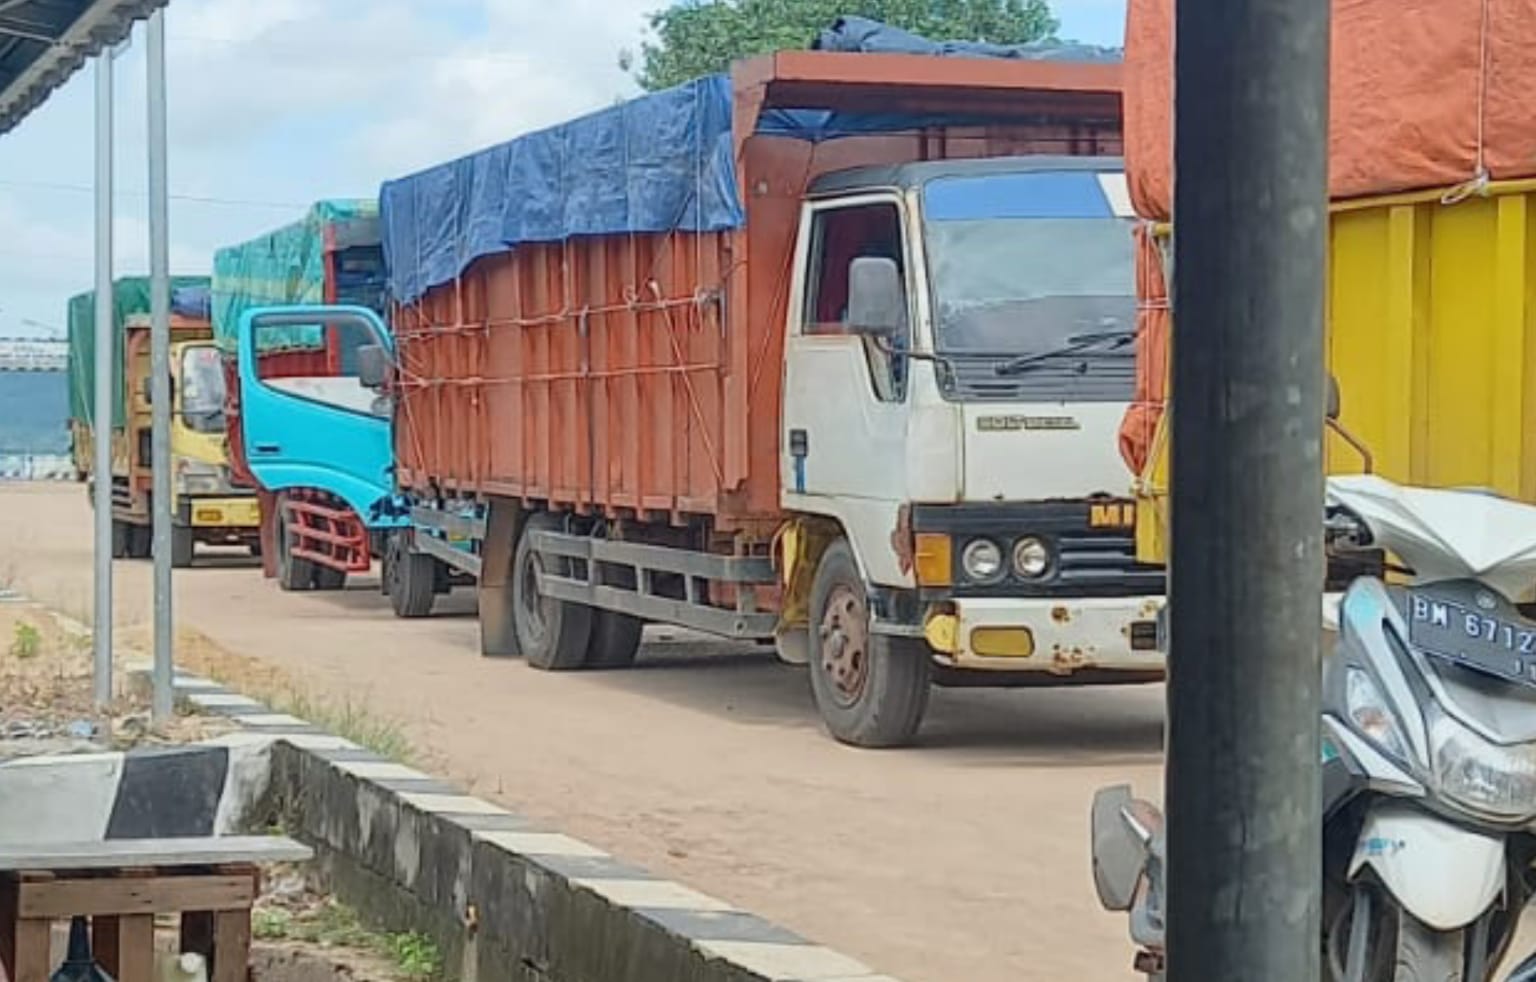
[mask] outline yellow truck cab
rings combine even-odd
[[[230,476],[225,425],[225,388],[222,362],[207,318],[172,314],[170,356],[172,405],[170,435],[172,506],[171,564],[181,569],[192,565],[197,544],[244,547],[254,553],[259,551],[259,511],[254,488],[235,487]],[[135,312],[122,320],[121,411],[113,436],[112,495],[113,512],[113,555],[120,558],[148,558],[152,550],[152,404],[150,396],[151,346],[149,315]],[[88,413],[72,421],[75,459],[83,474],[91,474],[93,435]],[[84,358],[83,346],[71,345],[72,375],[77,381],[93,379],[91,365],[74,366],[76,357]]]

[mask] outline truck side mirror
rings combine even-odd
[[[390,381],[393,366],[389,352],[381,345],[364,345],[357,348],[357,353],[360,383],[367,389],[383,389]]]
[[[857,257],[850,263],[849,280],[848,324],[851,332],[889,338],[900,333],[906,322],[906,303],[900,272],[895,260],[885,257]]]
[[[1341,418],[1341,395],[1340,388],[1337,378],[1330,373],[1327,379],[1326,396],[1326,417],[1329,421],[1338,422]]]

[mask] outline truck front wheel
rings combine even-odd
[[[919,728],[930,693],[930,659],[925,645],[913,640],[872,635],[867,590],[848,542],[841,539],[828,548],[819,565],[811,593],[810,670],[813,692],[823,721],[833,736],[841,742],[868,748],[896,747],[908,743]]]
[[[589,607],[544,596],[539,592],[537,580],[544,561],[531,547],[531,533],[542,531],[558,532],[562,529],[558,516],[546,513],[532,515],[526,522],[515,552],[513,571],[514,625],[520,648],[528,664],[536,668],[555,671],[580,669],[586,665],[593,624],[593,611]],[[567,562],[560,558],[551,562]]]
[[[292,555],[293,541],[288,522],[282,511],[282,500],[279,498],[276,528],[278,583],[281,590],[288,591],[306,591],[313,588],[315,577],[315,566],[310,560]]]

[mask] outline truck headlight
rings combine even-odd
[[[1354,728],[1376,746],[1385,751],[1398,761],[1409,762],[1407,742],[1396,716],[1370,675],[1361,669],[1350,667],[1346,677],[1346,707],[1350,721]]]
[[[1497,819],[1516,821],[1536,816],[1536,744],[1505,746],[1494,744],[1444,714],[1440,714],[1431,727],[1437,785],[1443,795],[1474,813]]]
[[[974,581],[985,583],[994,582],[1002,577],[1004,566],[1003,554],[1000,547],[990,539],[980,538],[969,542],[962,553],[962,567],[967,577]]]
[[[1052,554],[1050,548],[1043,540],[1031,536],[1019,540],[1015,545],[1013,551],[1013,563],[1015,571],[1019,576],[1029,579],[1039,579],[1050,573],[1052,562]]]
[[[188,459],[178,459],[175,464],[174,471],[178,491],[183,494],[192,495],[211,495],[223,493],[227,489],[228,483],[223,470],[219,465]]]

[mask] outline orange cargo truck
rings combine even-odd
[[[434,562],[477,577],[483,650],[551,669],[627,666],[649,621],[773,643],[784,660],[808,665],[819,711],[835,737],[861,746],[904,743],[918,728],[931,684],[1137,683],[1162,677],[1155,627],[1163,575],[1135,561],[1130,473],[1116,451],[1116,430],[1133,388],[1135,300],[1130,211],[1121,165],[1120,64],[791,51],[739,64],[732,74],[649,96],[383,186],[379,208],[391,299],[390,327],[356,356],[361,385],[389,398],[395,495],[356,507],[409,512],[409,547],[390,576],[427,597]],[[365,311],[251,315],[251,337],[305,321],[353,334]],[[337,390],[325,398],[355,426],[381,406]]]

